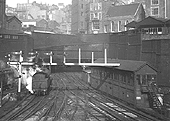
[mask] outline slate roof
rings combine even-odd
[[[139,7],[140,3],[133,3],[135,4],[131,4],[116,6],[111,6],[108,11],[107,14],[107,15],[111,17],[126,16],[131,15],[135,15],[135,14]]]
[[[137,22],[133,21],[129,23],[126,25],[125,24],[126,27],[137,28],[142,27],[140,28],[144,27],[142,28],[148,27],[146,28],[151,27],[161,27],[165,26],[165,24],[169,25],[170,23],[170,18],[169,20],[167,19],[161,18],[157,18],[150,16],[148,16],[148,17],[144,19],[141,21]]]
[[[126,27],[135,28],[137,23],[136,21],[133,21],[131,22],[124,26]]]
[[[145,61],[141,61],[127,60],[112,59],[108,59],[107,62],[108,63],[120,63],[120,66],[118,67],[114,67],[117,69],[129,71],[135,72],[139,70],[146,65],[147,65],[156,71],[156,69],[154,68]],[[96,60],[95,63],[99,63],[104,62],[104,59],[102,58],[100,58]]]
[[[150,16],[137,23],[137,25],[138,27],[142,26],[140,27],[144,26],[142,27],[147,26],[145,27],[152,26],[164,26],[164,25],[167,20],[162,18],[155,18]]]
[[[16,19],[19,23],[23,23],[15,16],[6,16],[7,22],[13,19]]]
[[[44,19],[21,19],[22,22],[38,22],[44,20],[42,21],[47,21]]]

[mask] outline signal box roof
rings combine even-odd
[[[147,67],[147,70],[144,71],[148,71],[156,73],[157,71],[157,70],[145,61],[141,61],[127,60],[112,59],[108,59],[107,62],[108,63],[114,63],[116,62],[120,63],[120,66],[116,67],[113,67],[113,68],[121,70],[136,72],[141,71],[142,68]],[[100,58],[96,60],[95,63],[104,62],[104,59],[102,58]]]
[[[160,27],[169,26],[170,24],[170,20],[162,18],[157,18],[150,16],[148,16],[148,17],[144,19],[141,21],[137,22],[133,21],[127,24],[126,27],[135,28],[141,28],[156,27]]]

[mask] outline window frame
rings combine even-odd
[[[151,7],[151,16],[159,16],[159,6],[155,6],[157,7]],[[158,14],[153,14],[153,10],[156,9],[158,9]]]
[[[156,1],[155,0],[151,0],[151,5],[159,5],[159,0],[157,0],[158,2],[158,4],[154,4],[152,3]]]
[[[107,33],[108,31],[108,25],[104,25],[104,33]]]
[[[115,30],[114,26],[115,25],[115,22],[113,21],[111,21],[111,32],[115,32]],[[113,31],[113,27],[114,29],[114,30]],[[114,24],[113,26],[113,22]]]
[[[121,27],[122,21],[120,21],[122,20],[118,21],[118,32],[121,32]]]
[[[94,22],[92,22],[92,30],[100,30],[100,22],[98,22],[98,28],[94,28]]]

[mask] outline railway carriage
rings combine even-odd
[[[153,96],[156,95],[155,92],[156,88],[154,88],[154,87],[156,83],[157,72],[155,68],[154,68],[146,62],[142,61],[121,60],[115,60],[113,59],[108,61],[113,62],[117,61],[121,63],[119,67],[91,67],[90,81],[89,84],[96,89],[99,90],[108,95],[121,100],[136,107],[141,108],[146,108],[153,107],[154,105]],[[86,82],[88,74],[84,72],[84,78]],[[99,59],[95,62],[100,62],[101,60]]]

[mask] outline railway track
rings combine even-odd
[[[60,73],[52,74],[53,82],[53,89],[50,93],[49,95],[43,96],[38,96],[31,95],[29,96],[17,106],[12,110],[5,115],[1,116],[1,121],[45,121],[68,120],[83,120],[104,121],[106,120],[111,121],[109,120],[118,121],[159,121],[158,119],[139,113],[134,109],[133,110],[133,111],[128,108],[123,106],[112,99],[99,93],[99,92],[88,86],[86,83],[82,82],[80,73],[74,73]]]
[[[94,93],[94,89],[93,92],[90,91],[93,89],[89,90],[89,93],[86,92],[88,91],[82,90],[83,93],[87,94],[90,99],[90,103],[89,104],[95,107],[99,107],[96,109],[100,109],[106,112],[108,112],[108,114],[112,115],[117,119],[121,120],[125,120],[129,121],[127,120],[142,121],[140,120],[145,121],[159,121],[162,119],[158,119],[149,115],[145,114],[144,113],[134,109],[128,108],[126,107],[128,106],[125,106],[119,103],[119,104],[114,101],[114,100],[102,95],[102,96],[97,92]],[[87,89],[87,85],[86,84],[82,84],[80,76],[75,77],[75,73],[73,74],[69,74],[69,77],[65,75],[65,77],[66,77],[72,81],[73,82],[79,83],[79,85],[86,86]],[[110,103],[106,102],[108,101],[108,98]],[[100,99],[96,98],[99,97],[100,97]],[[82,89],[80,88],[79,88],[80,90]],[[81,85],[80,83],[81,81]],[[83,88],[85,88],[84,86]],[[111,113],[112,112],[114,113]],[[123,118],[120,118],[121,117]]]
[[[75,87],[80,86],[75,80],[75,83],[70,83],[69,79],[66,75],[62,75],[63,81],[68,84],[67,87],[67,89],[65,89],[65,94],[66,94],[68,98],[72,103],[70,104],[69,105],[65,111],[65,115],[66,113],[67,115],[66,117],[72,121],[74,116],[74,120],[79,119],[76,117],[81,117],[82,121],[83,120],[84,120],[90,117],[90,119],[94,118],[96,120],[100,121],[104,121],[106,119],[111,120],[115,119],[115,118],[102,110],[96,109],[94,106],[90,105],[89,104],[89,100],[88,103],[84,96],[82,98],[82,93],[78,91],[82,91],[82,90],[77,91],[76,89],[78,88]],[[82,114],[77,114],[78,112],[82,112]],[[72,88],[76,88],[75,90],[71,89]],[[85,118],[83,119],[82,118],[83,116]],[[71,113],[67,113],[69,112],[73,112]],[[80,89],[82,88],[80,87],[79,87]],[[86,108],[90,107],[89,108],[89,109]],[[70,89],[69,87],[70,86]],[[68,110],[69,108],[69,111]]]
[[[49,95],[44,96],[40,96],[30,95],[24,99],[21,103],[17,105],[5,114],[0,117],[1,121],[38,121],[54,121],[59,118],[62,111],[64,107],[65,97],[63,92],[54,88],[50,93]],[[57,81],[55,81],[54,86],[58,87],[57,86]],[[56,79],[55,75],[53,78]]]

